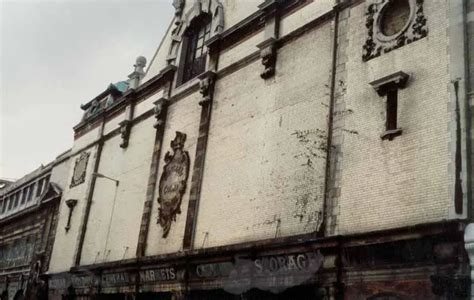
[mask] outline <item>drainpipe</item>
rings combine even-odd
[[[336,88],[336,75],[338,45],[339,25],[339,20],[340,0],[334,8],[334,27],[332,57],[332,65],[330,89],[330,96],[327,127],[327,139],[326,146],[327,150],[325,172],[325,176],[323,206],[323,219],[319,230],[316,234],[319,236],[326,236],[327,232],[328,212],[328,205],[331,180],[331,174],[332,146],[333,124],[333,119]]]

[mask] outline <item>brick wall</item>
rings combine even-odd
[[[321,221],[325,160],[324,152],[317,149],[326,140],[317,136],[325,135],[331,61],[331,27],[329,23],[314,30],[279,50],[275,78],[265,81],[259,77],[261,66],[258,61],[218,81],[216,87],[200,205],[198,213],[195,243],[195,248],[208,247],[312,232],[317,229]]]
[[[365,18],[365,4],[357,5],[350,11],[346,60],[347,77],[345,95],[345,108],[353,111],[344,121],[344,128],[358,134],[344,133],[342,148],[341,185],[336,234],[344,234],[404,226],[447,219],[450,208],[453,203],[449,188],[453,179],[452,175],[449,171],[452,153],[448,144],[450,136],[448,129],[453,112],[448,108],[448,89],[450,82],[448,74],[446,1],[425,1],[425,13],[427,17],[429,33],[428,37],[366,62],[361,61],[362,47],[366,37]],[[385,131],[385,100],[376,93],[368,83],[399,70],[409,73],[411,77],[406,89],[399,91],[399,125],[403,130],[403,134],[392,141],[382,141],[380,135]]]

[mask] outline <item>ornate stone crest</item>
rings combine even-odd
[[[383,54],[399,48],[428,36],[427,21],[423,9],[424,0],[380,0],[376,1],[372,0],[368,5],[366,15],[367,39],[363,47],[363,60],[367,61]]]
[[[88,161],[90,154],[91,153],[86,152],[82,152],[79,158],[76,159],[75,165],[72,178],[71,181],[70,188],[71,188],[83,183],[85,180],[86,173]]]
[[[190,161],[188,152],[183,150],[186,139],[186,134],[180,132],[176,132],[176,137],[171,143],[171,147],[174,153],[167,152],[164,159],[165,163],[159,184],[159,196],[157,200],[159,207],[158,225],[159,223],[163,229],[163,238],[168,237],[172,222],[176,220],[176,215],[181,213],[180,206],[186,189],[186,185],[189,174]]]

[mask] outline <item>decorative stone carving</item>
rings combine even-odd
[[[216,73],[211,71],[208,71],[199,76],[200,81],[199,86],[200,84],[200,92],[202,96],[202,100],[199,103],[201,106],[211,101],[212,99],[213,92],[215,81]]]
[[[175,9],[175,24],[179,24],[181,22],[181,18],[183,11],[183,9],[185,5],[185,0],[173,0],[173,4],[172,4]]]
[[[260,53],[261,61],[264,69],[260,75],[262,79],[267,79],[273,77],[275,73],[276,57],[276,38],[270,38],[256,46],[261,50]]]
[[[423,11],[423,6],[424,0],[404,0],[399,3],[405,3],[409,6],[407,14],[395,15],[387,15],[392,5],[397,4],[399,0],[371,0],[368,5],[366,13],[366,17],[367,39],[363,47],[363,60],[367,61],[379,56],[383,53],[389,52],[421,39],[428,36],[427,21]],[[395,19],[395,24],[394,29],[390,30],[385,29],[386,24],[391,22],[385,19],[389,17],[394,18],[404,18],[397,21],[405,23],[402,27]],[[406,17],[407,21],[404,21]]]
[[[119,123],[120,128],[120,132],[122,141],[120,145],[121,148],[126,148],[128,147],[130,134],[131,128],[131,121],[129,120],[124,120]]]
[[[167,99],[163,98],[161,98],[154,102],[154,115],[156,119],[156,121],[154,125],[154,128],[158,129],[159,128],[164,124],[164,111],[167,104]]]
[[[258,6],[263,13],[262,19],[265,21],[264,40],[256,46],[260,49],[260,54],[262,65],[263,63],[264,69],[260,75],[262,79],[267,79],[273,77],[275,74],[275,69],[277,57],[277,49],[276,44],[279,38],[280,16],[280,6],[282,2],[281,0],[266,0]]]
[[[91,153],[86,152],[82,152],[79,158],[76,159],[75,165],[72,178],[71,181],[70,188],[74,187],[83,183],[85,180],[86,173],[88,161],[90,154]]]
[[[217,1],[216,7],[215,7],[213,15],[213,23],[212,21],[213,27],[213,33],[216,34],[220,34],[223,32],[224,28],[224,9],[223,4]]]
[[[176,215],[181,213],[180,207],[184,193],[185,193],[187,181],[189,174],[190,160],[188,152],[183,150],[186,139],[186,134],[180,132],[176,132],[176,137],[171,143],[171,147],[174,153],[167,152],[164,159],[165,163],[159,184],[159,196],[157,200],[159,207],[158,223],[163,229],[163,238],[168,237],[172,222],[176,220]]]

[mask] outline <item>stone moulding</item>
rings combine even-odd
[[[424,0],[407,0],[410,6],[410,12],[409,19],[402,30],[395,34],[390,36],[384,35],[381,30],[381,19],[383,16],[384,9],[395,0],[388,0],[376,1],[372,0],[368,5],[366,13],[367,40],[363,46],[363,53],[362,57],[363,61],[368,61],[383,54],[399,48],[428,36],[427,21],[423,10]]]

